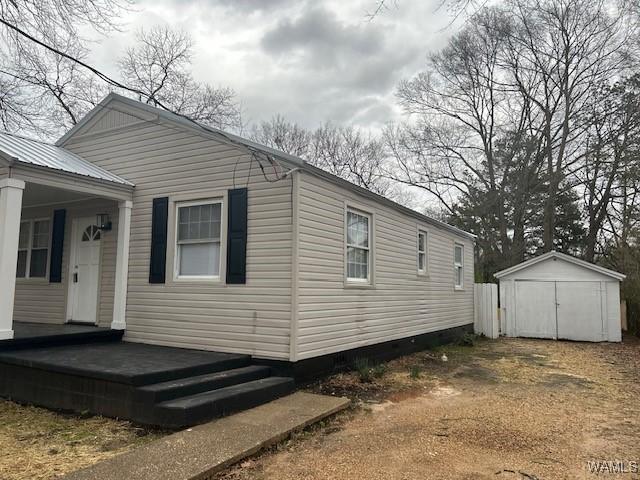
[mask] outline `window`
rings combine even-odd
[[[369,283],[370,279],[371,250],[370,237],[371,228],[369,215],[348,209],[346,223],[346,249],[347,257],[346,261],[347,271],[347,281],[356,282]]]
[[[418,274],[423,275],[427,274],[427,232],[419,230],[418,232],[417,243],[417,258]]]
[[[178,277],[195,278],[216,278],[220,275],[221,225],[221,210],[222,204],[218,202],[209,202],[207,203],[192,203],[179,205],[177,211],[177,251],[176,272]]]
[[[45,278],[47,273],[47,264],[49,252],[50,230],[50,222],[47,218],[43,220],[31,220],[20,222],[18,254],[17,269],[16,277],[20,278]]]
[[[454,246],[454,268],[455,288],[459,289],[463,288],[464,276],[464,248],[462,245],[456,244]]]

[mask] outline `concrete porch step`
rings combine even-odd
[[[223,388],[268,377],[271,373],[270,368],[265,366],[251,365],[249,366],[184,378],[143,386],[138,388],[135,393],[136,402],[148,402],[153,404]]]
[[[290,393],[294,390],[294,379],[287,377],[268,377],[197,394],[166,401],[157,404],[154,413],[157,418],[161,418],[163,425],[177,428],[200,423],[234,412],[254,407]]]

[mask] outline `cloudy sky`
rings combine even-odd
[[[195,42],[194,74],[198,80],[233,88],[242,104],[245,121],[252,122],[267,119],[278,113],[309,128],[326,121],[355,125],[375,130],[402,114],[395,104],[394,91],[399,80],[411,76],[423,68],[427,52],[442,46],[453,30],[447,13],[435,7],[441,0],[399,0],[371,22],[366,15],[377,7],[374,0],[138,0],[130,13],[124,17],[124,30],[94,45],[91,61],[115,74],[115,60],[132,42],[135,31],[141,27],[166,24],[189,31]]]

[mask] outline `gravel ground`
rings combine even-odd
[[[67,473],[87,466],[158,438],[163,432],[137,428],[128,422],[98,417],[59,414],[40,408],[21,405],[0,399],[0,480],[27,480],[59,478]]]
[[[587,470],[589,460],[640,461],[640,341],[629,337],[623,344],[595,344],[516,339],[480,340],[473,346],[451,346],[398,359],[377,370],[378,377],[364,384],[357,373],[336,375],[310,387],[311,391],[350,396],[357,405],[351,411],[295,437],[268,452],[243,462],[219,476],[219,480],[268,479],[495,479],[553,479],[640,478],[637,474],[597,476]]]

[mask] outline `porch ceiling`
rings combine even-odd
[[[23,208],[60,203],[74,202],[87,199],[89,198],[87,193],[78,192],[42,185],[31,183],[27,183],[23,195],[23,200],[22,204]]]

